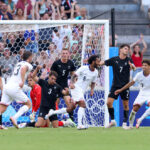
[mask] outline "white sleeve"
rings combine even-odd
[[[78,76],[81,75],[84,70],[85,66],[83,66],[78,69],[77,70],[75,74]]]
[[[31,64],[28,64],[28,70],[29,72],[32,71],[33,67]]]
[[[96,71],[95,76],[93,78],[92,83],[96,83],[98,76],[98,71]]]
[[[139,82],[139,80],[141,77],[140,78],[141,73],[139,73],[141,72],[137,73],[133,80],[135,82]]]

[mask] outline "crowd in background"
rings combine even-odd
[[[75,19],[79,20],[80,19],[88,19],[87,11],[86,8],[80,8],[75,0],[0,0],[0,20],[60,20]]]

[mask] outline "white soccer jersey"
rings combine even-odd
[[[145,77],[142,70],[141,72],[137,73],[137,74],[133,80],[134,80],[134,81],[139,83],[140,87],[139,95],[144,96],[150,96],[150,75],[146,76]]]
[[[75,82],[75,86],[76,86],[80,87],[83,91],[84,92],[85,92],[87,88],[92,84],[90,83],[95,83],[97,79],[98,75],[98,72],[96,68],[95,71],[91,71],[89,68],[89,66],[83,66],[79,68],[76,72],[76,73],[78,77],[78,79],[76,83]]]
[[[29,63],[25,61],[22,61],[20,62],[15,66],[14,71],[11,77],[8,82],[8,84],[14,85],[18,85],[19,87],[19,85],[22,81],[21,76],[21,68],[25,66],[28,66],[28,70],[25,75],[25,80],[26,80],[28,75],[31,71],[33,68],[33,66]]]

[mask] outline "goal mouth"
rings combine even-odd
[[[33,52],[33,63],[36,64],[37,62],[43,66],[46,66],[43,70],[46,68],[48,72],[52,64],[55,60],[59,59],[62,48],[68,48],[70,52],[70,58],[74,63],[77,69],[82,65],[88,65],[87,61],[90,56],[95,54],[100,56],[101,60],[106,60],[109,56],[109,20],[63,20],[53,21],[49,20],[45,21],[29,21],[6,21],[0,22],[0,46],[4,47],[5,51],[0,49],[0,65],[2,68],[2,70],[8,70],[3,74],[3,78],[8,78],[12,74],[15,64],[20,61],[22,53],[25,51],[29,51]],[[108,114],[106,105],[106,101],[109,89],[109,71],[107,67],[98,68],[99,75],[96,84],[94,95],[91,98],[90,93],[90,89],[87,88],[85,95],[85,99],[87,107],[86,112],[86,121],[88,124],[88,126],[104,126],[108,121]],[[8,108],[6,112],[3,115],[3,124],[7,126],[11,126],[8,118],[17,112],[21,105],[15,102],[13,102]],[[18,119],[18,122],[30,122],[29,117],[31,110]],[[77,123],[77,110],[75,110],[74,113],[75,122]],[[58,105],[61,107],[65,107],[64,100]],[[45,76],[44,72],[43,74],[44,78]]]

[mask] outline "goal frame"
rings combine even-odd
[[[105,60],[109,58],[109,20],[6,20],[4,21],[0,21],[0,24],[9,24],[7,25],[16,24],[23,25],[34,24],[32,25],[41,24],[62,25],[69,24],[67,25],[76,24],[103,24],[105,28],[105,33],[104,31],[105,37],[105,42],[104,46],[105,50]],[[104,67],[105,79],[104,77],[105,83],[105,89],[104,87],[105,93],[105,121],[104,125],[107,126],[109,122],[109,116],[107,107],[106,103],[109,91],[109,69],[108,67]],[[84,57],[83,54],[82,57]]]

